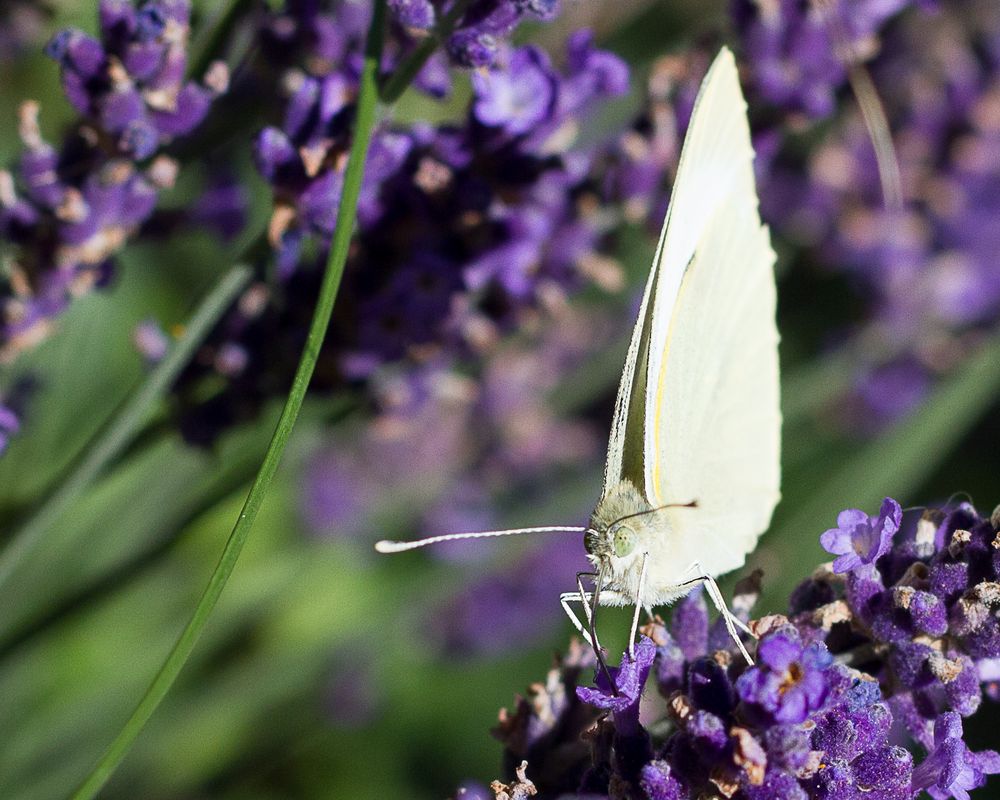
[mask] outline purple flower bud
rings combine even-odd
[[[169,110],[155,110],[150,114],[161,139],[167,140],[188,134],[202,122],[207,114],[212,100],[212,94],[206,89],[193,83],[188,83],[181,88],[176,97],[174,107]]]
[[[737,702],[737,693],[723,667],[713,659],[703,656],[691,662],[688,672],[687,694],[696,707],[703,708],[723,718],[730,715]]]
[[[725,724],[719,717],[707,711],[700,709],[695,711],[687,723],[685,730],[692,740],[694,748],[704,757],[710,759],[717,758],[727,746],[729,737]]]
[[[159,38],[163,34],[167,21],[167,14],[164,9],[157,5],[150,3],[139,8],[135,20],[135,36],[141,43]]]
[[[708,613],[703,594],[702,586],[698,586],[679,601],[671,618],[670,631],[681,650],[686,660],[690,661],[695,659],[706,652],[708,640]]]
[[[776,800],[780,798],[784,800],[809,800],[806,792],[794,776],[780,770],[768,769],[762,782],[758,784],[746,782],[742,788],[748,800]]]
[[[45,54],[59,62],[64,69],[73,71],[85,79],[93,78],[105,67],[106,55],[101,43],[81,31],[71,29],[58,32],[45,47]]]
[[[854,763],[854,772],[858,789],[865,793],[878,793],[878,796],[903,800],[910,797],[910,785],[913,768],[913,756],[905,749],[898,746],[890,746],[863,753]]]
[[[655,677],[659,691],[665,697],[669,697],[673,692],[681,690],[685,684],[684,680],[686,661],[683,651],[662,623],[656,622],[642,629],[654,642],[657,646],[655,663]]]
[[[688,791],[675,775],[668,761],[654,760],[645,765],[642,769],[640,775],[640,785],[649,800],[686,800],[689,796]]]

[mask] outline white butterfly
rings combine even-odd
[[[378,542],[379,552],[395,552],[447,540],[548,531],[584,531],[587,554],[595,572],[577,575],[577,591],[563,593],[561,603],[580,632],[600,652],[593,618],[598,604],[635,605],[630,643],[634,642],[640,610],[671,602],[703,581],[745,657],[750,660],[734,628],[739,622],[729,611],[713,578],[741,566],[767,526],[780,496],[780,425],[774,253],[759,214],[752,165],[753,153],[744,102],[732,53],[724,48],[714,61],[701,86],[684,143],[672,196],[632,337],[619,389],[607,457],[603,490],[587,528],[553,527],[455,534],[408,542]],[[581,602],[588,625],[584,626],[570,608],[570,602]],[[595,579],[594,592],[584,591],[583,576]]]

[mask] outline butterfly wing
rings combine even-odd
[[[769,521],[780,494],[780,423],[774,259],[767,228],[761,223],[752,167],[753,152],[743,99],[732,53],[722,50],[703,82],[684,144],[654,276],[646,362],[644,421],[644,487],[648,500],[655,506],[696,501],[697,507],[670,509],[666,541],[651,554],[650,579],[660,586],[679,581],[691,563],[697,559],[709,574],[718,575],[740,566]]]
[[[667,224],[665,219],[650,274],[647,279],[637,321],[633,330],[617,395],[605,468],[602,500],[625,478],[642,491],[645,481],[645,445],[644,440],[645,412],[643,403],[648,369],[648,353],[652,322],[652,300],[657,283],[658,271]]]

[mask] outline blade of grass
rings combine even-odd
[[[145,379],[119,412],[113,416],[107,427],[100,431],[81,459],[37,510],[13,532],[0,555],[0,590],[16,569],[37,547],[45,533],[80,495],[127,446],[140,431],[154,409],[215,324],[250,279],[250,270],[244,266],[235,266],[226,273],[189,320],[183,334],[165,358]]]
[[[357,102],[354,137],[345,173],[337,219],[323,280],[307,338],[289,393],[266,454],[216,567],[189,621],[132,715],[90,773],[84,779],[72,795],[73,800],[86,800],[95,796],[125,756],[146,723],[168,692],[194,648],[234,568],[275,473],[299,412],[319,354],[338,292],[349,249],[368,148],[373,134],[378,97],[377,81],[384,31],[385,0],[377,0],[368,34]]]

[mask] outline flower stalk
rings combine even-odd
[[[235,566],[275,474],[301,408],[333,310],[348,254],[367,153],[377,117],[377,80],[384,33],[385,0],[378,0],[375,5],[367,40],[356,110],[355,127],[334,234],[319,295],[306,342],[288,395],[266,454],[217,565],[193,614],[164,663],[130,718],[93,769],[73,793],[72,800],[83,800],[94,797],[122,761],[143,728],[171,687],[194,648]]]

